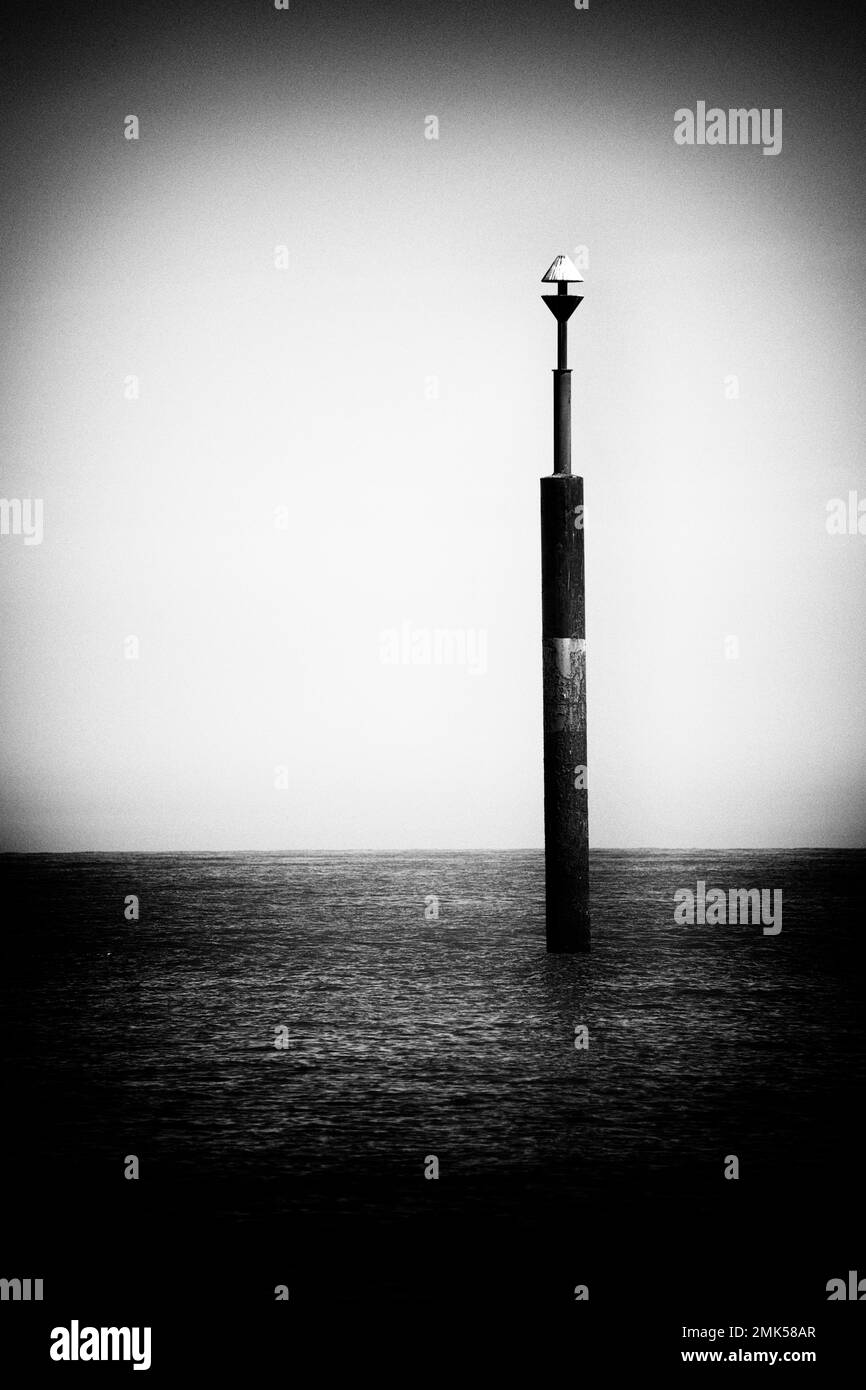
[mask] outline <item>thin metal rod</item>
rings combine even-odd
[[[554,451],[554,473],[558,475],[571,475],[571,372],[567,369],[556,369],[553,373],[554,401],[553,437]]]

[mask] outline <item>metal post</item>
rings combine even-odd
[[[558,295],[543,297],[559,323],[557,365],[554,374],[554,474],[541,478],[541,516],[546,932],[548,952],[574,952],[590,950],[587,777],[583,479],[571,474],[571,373],[567,365],[567,321],[583,297],[568,293],[568,283],[582,280],[569,258],[559,255],[542,279],[557,282]]]

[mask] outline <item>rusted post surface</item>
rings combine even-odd
[[[583,478],[569,474],[555,474],[541,481],[545,869],[547,946],[550,951],[588,951],[590,941],[588,851],[586,661],[584,583]]]

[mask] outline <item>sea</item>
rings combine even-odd
[[[471,1272],[532,1231],[553,1245],[568,1279],[576,1248],[646,1265],[647,1251],[701,1250],[733,1233],[751,1249],[824,1250],[845,1260],[861,1187],[864,1077],[863,952],[866,853],[852,850],[592,851],[592,951],[552,956],[545,951],[543,853],[526,852],[45,854],[3,855],[0,864],[6,904],[0,1008],[5,1077],[3,1171],[8,1236],[24,1249],[36,1239],[50,1264],[62,1228],[64,1253],[135,1236],[140,1248],[256,1249],[359,1251],[375,1284],[376,1250],[462,1249],[460,1267]],[[676,894],[701,882],[709,888],[782,891],[781,931],[769,934],[760,923],[692,925],[675,921]],[[322,1261],[315,1279],[359,1298],[366,1283],[337,1258]],[[378,1271],[392,1296],[411,1296],[405,1261],[399,1273]]]

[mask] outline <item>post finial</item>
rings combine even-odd
[[[542,282],[566,282],[583,283],[583,278],[571,260],[567,255],[560,254],[555,259],[542,278]]]

